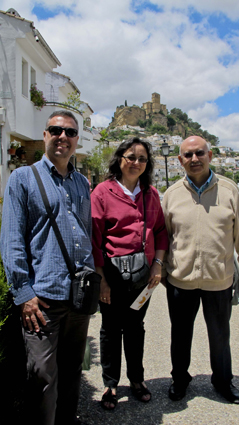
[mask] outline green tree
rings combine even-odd
[[[76,89],[76,91],[69,93],[68,94],[67,101],[63,102],[64,105],[73,107],[74,108],[82,112],[84,112],[81,110],[81,106],[83,102],[80,99],[80,94]]]
[[[211,149],[213,153],[213,155],[219,155],[220,153],[220,152],[219,148],[215,147],[211,148]]]
[[[104,143],[107,143],[109,146],[109,141],[107,139],[109,136],[106,129],[103,129],[100,133],[101,136],[100,141]]]
[[[163,193],[167,190],[167,186],[161,186],[159,189],[160,192]]]
[[[174,108],[171,110],[171,114],[175,116],[180,120],[186,123],[188,123],[189,118],[187,117],[189,116],[180,109],[178,108]]]
[[[172,154],[169,155],[176,156],[174,155],[179,155],[179,153],[180,149],[178,145],[175,145],[174,149],[172,153]]]
[[[209,134],[207,133],[208,134],[207,139],[213,146],[215,146],[219,144],[219,138],[214,135]]]
[[[201,126],[199,123],[195,122],[192,121],[192,119],[188,119],[188,123],[189,127],[193,129],[198,130],[202,127]]]
[[[138,120],[138,124],[141,128],[145,128],[147,123],[147,120]]]
[[[182,178],[181,177],[180,175],[177,175],[173,177],[168,179],[170,181],[176,181]]]
[[[238,172],[234,174],[234,180],[238,185],[239,181],[239,172]]]
[[[168,115],[167,118],[167,123],[168,127],[173,127],[176,123],[175,119],[170,115]]]
[[[224,176],[233,180],[233,172],[227,171],[226,171],[224,175]]]
[[[87,156],[82,160],[82,164],[91,171],[93,171],[99,179],[99,181],[103,181],[106,176],[108,172],[108,168],[110,160],[115,150],[116,149],[108,146],[105,146],[103,142],[99,142],[98,145],[89,152],[87,152]]]
[[[150,133],[152,134],[157,133],[164,134],[168,133],[168,129],[165,127],[159,124],[156,123],[152,125],[149,129]]]
[[[214,172],[216,172],[216,167],[214,165],[210,164],[209,165],[210,169]]]

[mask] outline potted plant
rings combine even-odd
[[[16,168],[17,168],[21,165],[18,157],[16,156],[15,156],[8,162],[8,166],[11,171],[15,169]]]
[[[43,93],[42,91],[37,89],[37,84],[35,83],[36,84],[31,84],[30,92],[30,96],[31,100],[34,104],[35,105],[37,110],[41,110],[46,104],[46,100],[43,95]]]
[[[21,142],[19,142],[15,140],[13,140],[10,144],[10,148],[8,150],[8,154],[13,155],[17,154],[16,153],[16,150],[21,146]]]

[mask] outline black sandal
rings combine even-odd
[[[107,392],[102,396],[101,403],[102,408],[104,408],[106,410],[112,410],[116,407],[117,403],[117,400],[116,395],[112,394],[112,392],[111,388],[108,388]],[[106,406],[105,403],[109,403],[114,405],[114,407]]]
[[[138,388],[136,388],[134,384],[131,381],[130,385],[132,393],[138,400],[145,403],[150,401],[151,399],[151,392],[147,389],[149,388],[145,387],[142,383],[138,384],[141,386]],[[150,398],[147,400],[143,399],[143,395],[144,397],[146,395],[150,395]]]

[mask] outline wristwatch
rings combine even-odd
[[[154,261],[158,264],[162,266],[163,266],[163,261],[158,258],[154,258]]]

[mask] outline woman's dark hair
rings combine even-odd
[[[154,161],[152,152],[152,148],[150,143],[137,137],[135,137],[127,140],[120,144],[117,149],[113,155],[109,164],[109,170],[108,174],[106,178],[108,180],[112,180],[115,178],[118,180],[120,180],[122,176],[122,172],[120,168],[120,164],[123,156],[126,151],[134,144],[141,144],[145,149],[147,153],[148,160],[145,171],[140,175],[139,180],[140,178],[140,182],[144,187],[146,191],[152,183],[152,174],[154,165]]]

